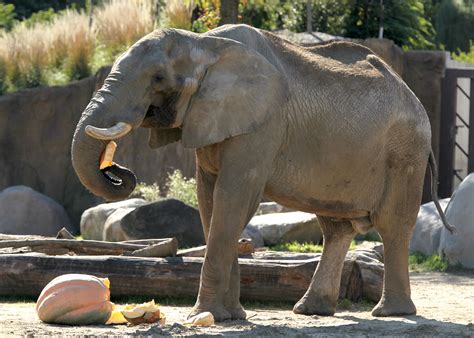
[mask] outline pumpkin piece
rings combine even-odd
[[[110,325],[120,324],[124,324],[128,323],[128,322],[122,314],[122,309],[115,309],[115,306],[110,317],[105,324]]]
[[[214,325],[215,321],[213,316],[212,313],[208,312],[203,312],[190,318],[184,323],[185,325],[194,326],[210,326]]]
[[[36,304],[36,309],[39,319],[45,322],[49,323],[77,325],[104,324],[109,318],[112,312],[113,305],[110,300],[109,280],[89,275],[79,274],[68,274],[57,277],[45,286],[40,295]]]
[[[110,141],[106,146],[105,150],[102,153],[100,157],[99,168],[101,170],[111,166],[114,164],[113,159],[115,151],[116,151],[117,145],[114,141]]]
[[[165,316],[161,313],[158,305],[153,301],[137,305],[136,304],[126,305],[122,311],[122,314],[127,321],[134,325],[145,323],[154,323],[158,321],[163,325],[165,321]]]

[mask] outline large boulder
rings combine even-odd
[[[59,230],[63,227],[67,228],[72,233],[77,233],[77,229],[73,227],[69,218],[63,207],[51,198],[36,191],[29,187],[20,185],[11,187],[4,190],[0,193],[0,233],[11,234],[32,235],[55,236]]]
[[[473,245],[474,241],[474,174],[470,174],[463,180],[453,195],[446,211],[446,217],[449,223],[455,226],[457,230],[453,235],[445,227],[441,231],[441,235],[439,249],[440,256],[448,261],[450,265],[455,265],[460,264],[465,267],[470,268],[474,268],[474,249]]]
[[[80,227],[81,234],[84,239],[93,240],[103,240],[104,226],[109,216],[117,210],[123,208],[132,208],[146,204],[146,200],[136,198],[112,203],[105,203],[85,210],[81,216]]]
[[[437,253],[439,248],[441,232],[443,228],[443,224],[433,201],[421,206],[418,215],[415,227],[410,244],[410,253],[418,252],[428,256]],[[448,198],[440,200],[440,204],[443,210],[445,210],[448,204],[450,199]]]
[[[275,213],[291,212],[296,210],[294,210],[286,207],[275,202],[264,202],[260,203],[255,214],[257,215],[261,215]]]
[[[176,237],[180,247],[191,247],[205,244],[201,220],[198,210],[176,199],[166,199],[140,206],[123,217],[121,223],[122,229],[127,237],[135,239],[159,238]]]
[[[278,213],[254,216],[246,227],[251,229],[249,231],[256,229],[263,237],[265,245],[272,245],[280,243],[295,241],[304,242],[310,242],[319,243],[322,239],[322,233],[316,216],[313,214],[297,211],[294,212]]]
[[[123,217],[134,210],[135,210],[135,207],[127,207],[123,208],[120,208],[114,211],[107,219],[104,225],[104,227],[102,239],[105,241],[116,242],[120,241],[124,241],[132,239],[126,235],[122,228],[121,223]]]

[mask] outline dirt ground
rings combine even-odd
[[[474,336],[474,274],[470,273],[445,274],[441,273],[413,273],[411,277],[413,298],[418,310],[418,315],[401,318],[375,318],[370,315],[370,309],[367,304],[349,305],[350,309],[339,309],[335,316],[331,317],[314,316],[310,317],[292,314],[291,307],[274,308],[263,304],[246,306],[249,321],[228,321],[211,327],[199,328],[189,328],[181,324],[190,310],[190,306],[163,306],[162,310],[166,315],[167,321],[165,326],[143,324],[138,326],[117,325],[113,326],[91,326],[77,327],[43,324],[36,316],[33,302],[27,303],[0,301],[0,337],[19,335],[25,336],[48,335],[69,335],[73,336],[92,335],[117,336],[150,335],[228,335],[251,336],[294,336],[361,335],[380,336],[384,335],[399,336],[439,335],[456,336]]]

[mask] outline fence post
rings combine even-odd
[[[442,198],[451,197],[453,185],[454,161],[455,137],[456,131],[456,113],[457,91],[456,89],[457,79],[456,75],[451,72],[447,69],[445,78],[442,81],[442,97],[441,108],[440,129],[439,162],[439,180],[438,195]]]
[[[470,84],[469,107],[469,138],[468,145],[469,143],[468,150],[468,174],[472,172],[474,172],[474,78],[470,78]]]

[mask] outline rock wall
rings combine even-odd
[[[78,227],[81,214],[86,209],[102,201],[87,191],[79,181],[71,165],[70,150],[73,133],[82,112],[88,103],[100,79],[91,77],[62,87],[51,87],[30,89],[0,96],[0,191],[12,185],[26,185],[50,197],[65,207],[75,227]],[[170,171],[180,168],[186,176],[194,176],[195,161],[193,150],[185,149],[179,144],[172,144],[155,151],[148,147],[148,135],[146,130],[139,130],[119,142],[116,159],[134,170],[139,180],[148,183],[157,182],[162,184]]]

